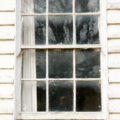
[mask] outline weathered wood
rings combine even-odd
[[[109,87],[109,98],[120,98],[120,89],[119,91],[120,87],[120,84],[110,84]]]
[[[109,25],[108,28],[108,38],[120,38],[120,25]]]
[[[4,113],[13,113],[13,111],[14,103],[12,99],[10,100],[6,99],[8,100],[3,99],[1,100],[0,101],[0,115],[2,113],[6,114]]]
[[[109,72],[109,82],[120,82],[120,69],[110,69]]]
[[[108,59],[108,67],[114,67],[119,68],[120,66],[120,54],[109,54]]]
[[[0,25],[4,24],[3,25],[9,24],[7,25],[15,24],[15,13],[13,12],[0,12]]]
[[[116,99],[112,100],[110,100],[109,103],[109,112],[116,113],[116,112],[120,112],[120,99],[118,100],[119,99],[114,100]]]
[[[14,61],[15,59],[13,55],[0,55],[0,68],[14,68]]]
[[[120,10],[120,0],[108,0],[107,7],[109,9],[118,9],[119,8]]]
[[[0,39],[14,39],[15,35],[15,27],[13,26],[0,26]]]
[[[6,53],[4,54],[9,53],[15,53],[15,42],[13,41],[0,41],[0,55],[2,52],[2,54]]]

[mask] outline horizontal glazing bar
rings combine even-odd
[[[24,78],[20,80],[25,81],[47,81],[45,80],[54,81],[63,81],[70,80],[68,81],[73,80],[75,79],[73,78],[55,78],[57,79],[53,78],[44,79],[46,78],[41,79],[43,78],[39,79],[24,79]],[[75,78],[76,81],[101,81],[101,78]]]
[[[43,13],[39,13],[41,14],[35,13],[21,13],[21,16],[43,16],[47,15],[52,16],[70,16],[74,15],[79,16],[83,16],[94,15],[98,15],[99,17],[100,13],[101,12],[89,12],[87,13],[47,13],[49,14]]]
[[[22,44],[21,49],[100,49],[101,47],[101,45],[94,45],[96,44],[92,45],[87,45],[89,44],[85,45],[31,45],[33,46],[29,45],[23,45]]]

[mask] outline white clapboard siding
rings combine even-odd
[[[120,84],[110,84],[109,87],[109,98],[120,98]]]
[[[0,53],[14,53],[15,51],[15,42],[13,41],[0,41]]]
[[[120,112],[120,99],[111,99],[113,100],[109,100],[109,112],[116,113]]]
[[[15,27],[13,26],[0,26],[0,39],[14,39],[15,35]]]
[[[0,55],[0,68],[13,68],[14,66],[14,61],[15,59],[13,55]]]
[[[109,25],[108,28],[108,38],[120,38],[120,25]]]
[[[0,120],[14,120],[13,117],[13,115],[0,115]]]
[[[5,11],[10,10],[14,10],[15,8],[15,0],[0,0],[0,11],[4,10]]]
[[[0,71],[0,83],[13,83],[14,79],[14,73],[15,73],[14,69],[8,70],[3,69],[1,70]]]
[[[120,52],[120,39],[111,39],[113,40],[108,40],[108,51],[111,52]]]
[[[0,99],[0,113],[5,113],[3,114],[8,113],[13,113],[14,104],[13,99],[5,99],[7,100],[3,99]]]
[[[120,114],[110,114],[110,120],[120,120]]]
[[[0,12],[0,25],[5,24],[9,24],[7,25],[11,24],[15,24],[15,13],[13,12]]]
[[[120,0],[108,0],[107,4],[107,8],[111,9],[115,9],[120,8]]]
[[[14,89],[13,91],[14,87],[13,84],[0,84],[0,98],[13,98],[13,97]]]
[[[120,66],[120,54],[109,54],[108,59],[108,67],[112,67],[115,68],[113,67],[119,68]]]
[[[109,10],[107,13],[107,23],[120,23],[120,10]]]
[[[120,82],[120,69],[110,69],[109,72],[109,82]],[[120,88],[119,87],[119,89],[120,89]]]

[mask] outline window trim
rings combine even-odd
[[[101,45],[85,45],[84,48],[86,47],[87,48],[91,47],[92,48],[97,48],[95,47],[101,48],[101,57],[102,55],[100,62],[102,63],[101,66],[101,85],[102,111],[100,112],[75,112],[77,113],[71,112],[66,112],[62,113],[50,112],[47,114],[47,112],[36,112],[38,113],[29,112],[25,113],[21,112],[21,70],[22,56],[22,52],[24,52],[20,49],[25,49],[29,48],[32,49],[36,46],[21,46],[21,6],[21,0],[16,0],[16,51],[15,56],[16,54],[15,72],[15,102],[14,113],[15,119],[80,119],[78,120],[87,119],[108,119],[108,79],[108,63],[107,58],[108,60],[107,42],[107,28],[106,13],[106,9],[107,1],[103,0],[100,0],[100,13],[98,12],[94,14],[96,15],[100,14],[100,23],[99,28]],[[63,45],[63,48],[75,48],[73,47],[83,48],[83,45],[76,45],[72,47]],[[54,48],[55,46],[51,46],[51,48],[48,46],[46,46],[46,50],[48,47],[49,49]],[[37,46],[36,49],[42,49],[42,47],[41,46]],[[93,13],[86,13],[84,15],[90,15]],[[82,15],[84,14],[79,14],[78,12],[78,15]],[[73,0],[74,3],[75,0]],[[23,16],[25,15],[23,14],[22,14]],[[58,49],[58,46],[56,46],[57,47]],[[74,20],[73,22],[75,22]],[[48,2],[47,3],[48,5]],[[32,14],[31,15],[32,17]],[[63,116],[65,117],[62,117]]]

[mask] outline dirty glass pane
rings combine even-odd
[[[21,6],[22,8],[22,13],[45,13],[46,11],[46,0],[21,0],[22,4]]]
[[[98,49],[98,51],[96,50],[92,50],[88,49],[90,50],[76,50],[76,77],[79,78],[99,78],[100,76],[100,54]]]
[[[35,40],[36,44],[45,44],[46,40],[46,21],[44,16],[38,16],[40,17],[35,17]]]
[[[98,82],[94,82],[90,81],[92,82],[87,81],[85,82],[81,81],[77,81],[76,84],[76,110],[79,111],[100,111],[101,109],[101,93],[100,84]]]
[[[73,51],[71,50],[50,50],[49,53],[49,77],[52,78],[71,78],[73,75],[73,53],[72,55]]]
[[[72,0],[49,0],[49,12],[52,13],[71,13],[72,11]]]
[[[73,85],[72,81],[57,81],[53,82],[53,81],[49,83],[49,110],[52,111],[72,111],[73,109]]]
[[[34,2],[34,12],[37,13],[45,13],[46,11],[46,0],[33,0]]]
[[[98,44],[99,42],[99,37],[98,22],[98,17],[96,16],[77,16],[76,19],[76,32],[77,44]]]
[[[37,111],[45,111],[46,109],[46,83],[44,82],[37,82]]]
[[[46,21],[44,16],[39,16],[35,17],[31,16],[25,16],[23,17],[22,28],[22,44],[27,45],[41,44],[45,44],[46,40]]]
[[[70,16],[49,16],[49,44],[72,44],[73,40],[73,24],[72,17]]]
[[[76,9],[77,14],[79,12],[95,12],[99,11],[99,1],[101,0],[76,0],[76,4],[75,2],[76,8],[75,6]]]
[[[36,50],[36,75],[37,73],[36,77],[39,78],[45,78],[46,74],[46,54],[45,50]]]

